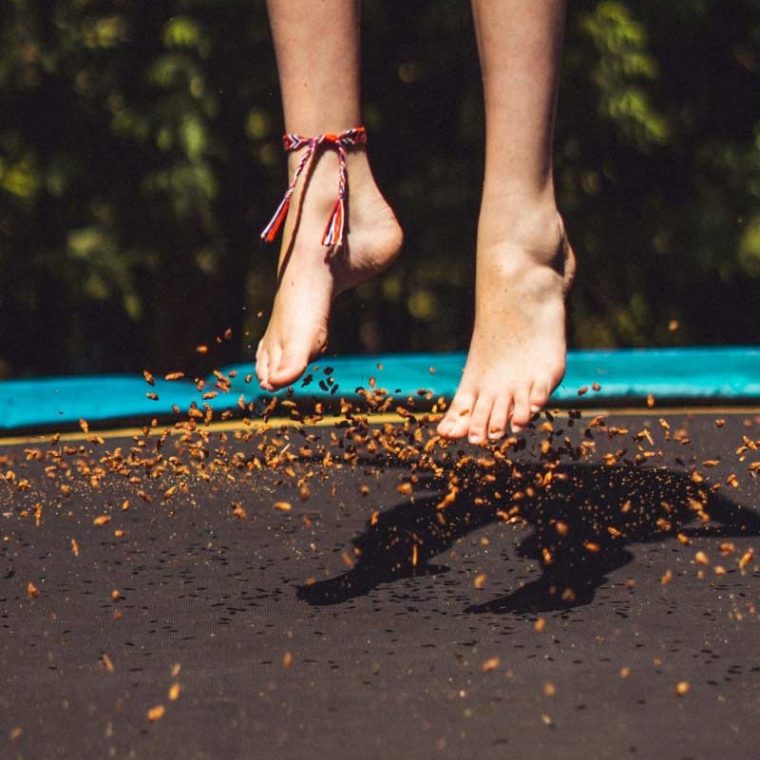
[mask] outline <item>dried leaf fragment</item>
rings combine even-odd
[[[739,563],[739,567],[742,571],[749,565],[752,560],[754,556],[754,550],[751,548],[744,553],[740,559]]]

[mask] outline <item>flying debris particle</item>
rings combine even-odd
[[[545,628],[546,624],[546,620],[543,618],[538,618],[534,624],[534,631],[538,633],[542,632]]]
[[[483,662],[481,666],[482,673],[488,673],[493,671],[497,669],[500,665],[500,657],[491,657]]]
[[[487,577],[485,573],[480,573],[475,577],[474,582],[474,589],[482,590],[485,586]]]
[[[544,686],[544,694],[549,697],[553,697],[557,691],[555,684],[551,682],[547,682]]]
[[[164,378],[167,381],[174,381],[179,380],[185,377],[185,373],[180,371],[171,372],[166,374]]]
[[[744,570],[751,562],[754,556],[754,549],[750,548],[743,554],[739,561],[739,566],[740,570]]]
[[[619,672],[619,675],[621,679],[625,679],[629,677],[631,673],[631,668],[627,666],[622,666]]]
[[[195,351],[197,353],[200,355],[204,355],[208,353],[208,346],[204,344],[199,344],[201,345],[196,346]]]
[[[289,502],[283,501],[278,501],[274,503],[274,508],[280,511],[284,512],[288,512],[292,510],[292,506]]]
[[[147,370],[143,370],[143,375],[145,380],[149,385],[154,386],[155,384],[155,379],[152,373]]]
[[[690,685],[688,681],[681,681],[676,684],[675,691],[676,696],[681,697],[685,695],[690,689]]]
[[[79,555],[79,547],[78,542],[73,537],[70,542],[71,550],[72,554],[76,557],[80,556]]]
[[[115,667],[111,659],[107,653],[102,653],[100,660],[104,668],[107,672],[111,673],[115,672]]]
[[[147,715],[148,721],[153,722],[160,720],[164,716],[165,712],[165,707],[160,704],[151,708],[147,711]]]
[[[101,526],[105,525],[111,521],[112,517],[109,515],[101,515],[93,518],[93,525],[100,527]]]
[[[170,687],[168,693],[168,699],[171,701],[175,701],[179,698],[181,691],[181,687],[179,682],[174,682]]]
[[[29,581],[27,585],[27,596],[31,599],[39,597],[40,593],[38,588],[33,581]]]
[[[293,657],[292,652],[286,651],[282,658],[282,667],[287,670],[290,669],[293,664]]]

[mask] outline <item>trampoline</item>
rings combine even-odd
[[[447,395],[443,358],[417,357],[394,389],[382,380],[394,357],[358,358],[360,372],[335,359],[313,372],[313,381],[273,401],[238,395],[244,368],[223,371],[227,393],[205,400],[187,397],[198,389],[156,382],[158,401],[138,411],[137,389],[98,394],[69,394],[60,380],[38,381],[38,404],[21,403],[21,385],[0,384],[6,431],[0,450],[0,609],[2,613],[0,757],[270,758],[484,757],[489,758],[754,757],[759,740],[760,656],[758,645],[760,582],[760,414],[757,354],[744,349],[688,370],[688,352],[646,367],[655,356],[639,352],[626,389],[616,387],[616,357],[575,355],[557,406],[519,436],[485,448],[442,443],[433,435],[437,398]],[[173,420],[171,406],[182,403],[183,415]],[[50,404],[50,387],[64,389]]]

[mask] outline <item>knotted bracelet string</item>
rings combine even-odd
[[[287,215],[291,199],[300,176],[320,147],[333,148],[337,151],[339,162],[338,197],[328,220],[322,239],[322,245],[327,246],[343,245],[344,240],[346,216],[346,202],[348,186],[347,180],[346,149],[366,144],[367,140],[366,131],[362,125],[337,134],[328,133],[313,137],[305,137],[288,133],[283,136],[283,145],[286,152],[295,151],[305,147],[304,153],[298,163],[293,176],[282,200],[270,221],[261,233],[261,238],[269,244],[274,241]]]

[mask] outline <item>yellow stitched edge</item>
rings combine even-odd
[[[648,409],[640,408],[585,408],[581,410],[584,418],[599,415],[640,417],[667,414],[689,414],[695,416],[717,415],[760,414],[760,407],[664,407]],[[345,421],[345,417],[331,414],[316,422],[305,423],[289,418],[270,418],[266,423],[253,420],[248,424],[244,424],[240,419],[226,421],[214,422],[207,425],[199,424],[198,429],[209,432],[249,431],[253,432],[285,426],[322,427],[334,425]],[[107,430],[94,430],[88,433],[76,431],[60,434],[59,441],[84,441],[96,436],[106,439],[128,437],[143,434],[143,426]],[[10,446],[24,444],[40,444],[49,443],[55,433],[21,436],[0,437],[0,446]],[[395,413],[367,415],[370,424],[399,423],[404,419]],[[155,432],[161,432],[167,428],[171,434],[185,434],[186,430],[177,428],[171,423],[151,428]],[[569,410],[551,410],[554,416],[566,416]],[[443,415],[434,415],[438,418]]]

